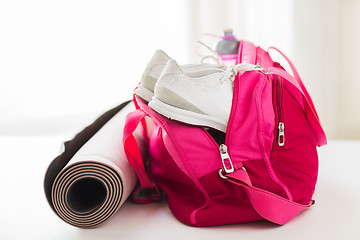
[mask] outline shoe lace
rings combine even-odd
[[[267,71],[258,64],[254,65],[255,64],[245,63],[241,63],[239,64],[230,66],[225,70],[225,74],[224,75],[220,80],[221,84],[225,81],[227,80],[234,81],[236,76],[239,72],[254,71],[259,71],[267,75],[268,73]]]
[[[240,63],[240,64],[229,66],[226,68],[224,76],[220,79],[221,85],[224,81],[229,80],[234,81],[236,76],[239,72],[254,71],[259,71],[266,75],[269,73],[257,63],[256,65],[248,63]],[[208,49],[213,55],[207,55],[202,57],[201,59],[201,63],[202,63],[207,59],[212,59],[216,62],[218,63],[219,67],[225,68],[226,66],[224,62],[217,52],[215,51],[210,47],[198,39],[197,42],[199,43]]]
[[[197,40],[198,43],[202,45],[210,51],[213,55],[207,55],[202,57],[200,61],[202,64],[207,59],[211,59],[215,61],[219,66],[220,67],[225,67],[225,64],[220,56],[213,49],[201,41],[199,40]]]

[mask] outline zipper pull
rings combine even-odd
[[[225,144],[221,144],[219,148],[220,153],[224,170],[226,173],[230,173],[234,172],[234,169],[233,164],[227,151],[227,146]],[[227,166],[228,164],[228,168]]]
[[[279,122],[278,128],[279,132],[278,137],[278,145],[280,146],[284,146],[285,138],[284,128],[284,124],[283,122]]]

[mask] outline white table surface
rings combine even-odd
[[[261,222],[223,226],[195,228],[187,226],[178,221],[170,212],[165,202],[154,203],[147,205],[140,205],[128,202],[111,218],[107,222],[95,229],[79,229],[67,224],[57,217],[48,204],[45,197],[43,187],[43,178],[48,165],[57,154],[62,141],[70,139],[60,135],[48,136],[0,136],[1,165],[0,170],[0,239],[84,239],[88,240],[99,239],[190,239],[287,239],[360,239],[360,141],[332,141],[326,146],[319,148],[320,170],[315,196],[316,203],[310,210],[303,212],[284,226],[279,226],[266,222]]]

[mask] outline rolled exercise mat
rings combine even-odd
[[[66,142],[64,150],[59,156],[52,161],[46,173],[44,182],[45,194],[50,205],[58,216],[66,222],[74,226],[82,228],[92,228],[97,226],[109,219],[119,208],[124,202],[133,190],[137,182],[137,178],[125,155],[122,142],[123,129],[126,115],[135,108],[132,102],[126,102],[100,116],[95,122],[87,127],[70,141]],[[137,129],[135,136],[142,150],[142,154],[146,154],[146,147],[142,129]]]

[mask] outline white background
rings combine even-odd
[[[200,47],[194,44],[201,33],[210,33],[220,35],[225,28],[233,28],[236,36],[264,47],[275,46],[282,50],[292,59],[313,99],[328,138],[360,139],[360,80],[357,68],[360,64],[360,16],[360,1],[352,0],[180,0],[89,1],[81,0],[50,1],[40,0],[30,0],[0,1],[0,135],[42,135],[65,131],[74,132],[107,109],[131,98],[132,92],[139,81],[143,70],[156,49],[162,49],[181,64],[198,62],[199,58],[193,52]],[[216,39],[202,38],[212,47]]]
[[[162,0],[152,1],[74,1],[1,1],[0,6],[0,126],[0,135],[38,135],[64,131],[84,124],[87,118],[91,120],[102,112],[131,98],[133,90],[140,80],[141,74],[154,51],[159,48],[164,49],[169,55],[174,56],[181,62],[185,62],[188,52],[186,28],[186,11],[184,1],[166,1]]]

